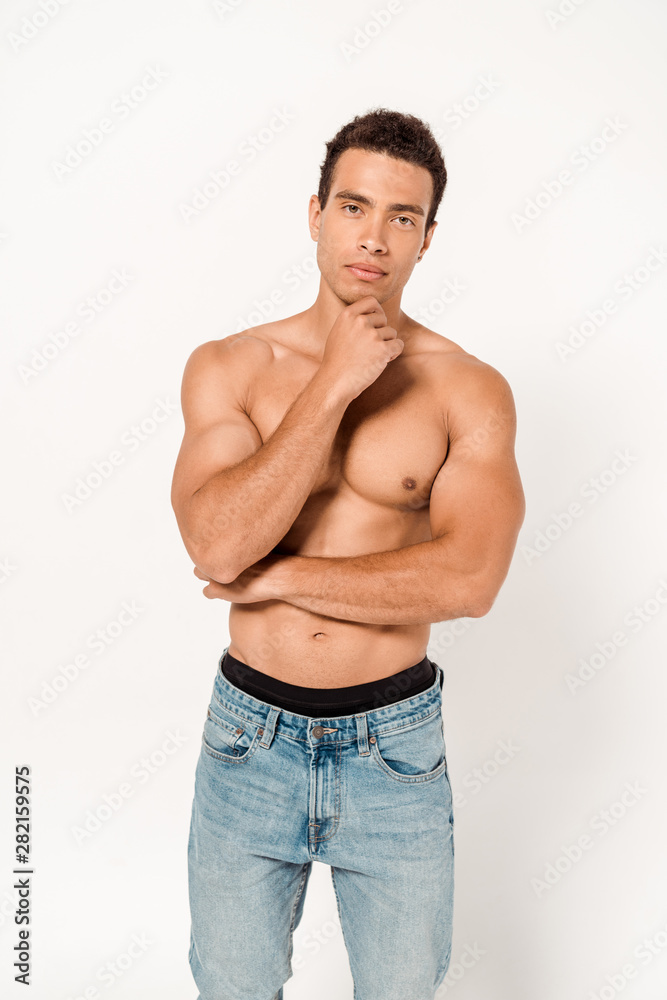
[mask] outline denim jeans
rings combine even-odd
[[[329,865],[357,1000],[432,1000],[448,969],[451,953],[454,885],[454,821],[441,708],[442,670],[435,662],[436,678],[430,688],[412,697],[357,714],[318,719],[288,712],[239,690],[221,672],[221,656],[206,715],[196,773],[188,849],[191,930],[189,962],[201,1000],[283,1000],[283,985],[292,975],[293,931],[300,923],[313,860]]]

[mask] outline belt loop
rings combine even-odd
[[[368,734],[366,714],[359,714],[355,716],[357,725],[358,751],[360,756],[365,756],[370,754],[368,742]]]
[[[273,740],[275,732],[275,729],[281,710],[271,705],[264,727],[263,735],[259,745],[265,748],[269,748]]]

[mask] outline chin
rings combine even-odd
[[[366,288],[362,287],[352,290],[348,288],[338,288],[330,286],[340,300],[349,305],[369,295],[373,295],[381,303],[387,299],[386,293],[382,293],[375,289],[374,285],[369,283]]]
[[[357,301],[361,298],[364,297],[362,292],[355,292],[329,284],[330,289],[336,296],[336,297],[346,305],[350,305]]]

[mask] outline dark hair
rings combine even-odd
[[[318,195],[321,208],[325,208],[330,192],[335,166],[340,156],[346,149],[355,148],[386,154],[426,168],[431,174],[433,189],[432,199],[425,226],[425,234],[433,222],[444,193],[447,180],[447,173],[441,149],[428,125],[415,116],[382,108],[376,108],[361,116],[357,115],[340,129],[326,145],[326,155],[321,167]]]

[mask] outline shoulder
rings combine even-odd
[[[228,402],[245,412],[249,388],[255,375],[269,363],[273,356],[269,344],[245,332],[202,343],[192,350],[186,362],[182,379],[181,404],[185,419],[197,419],[199,414],[216,411],[217,407]]]
[[[207,341],[194,348],[187,359],[186,367],[200,369],[228,369],[233,366],[243,365],[264,360],[269,360],[272,356],[271,348],[267,341],[249,332],[244,332],[229,335],[220,339]]]
[[[462,398],[478,398],[482,400],[488,397],[512,397],[511,387],[505,376],[495,367],[467,351],[459,344],[419,324],[411,339],[411,356],[422,359],[424,365],[438,381],[442,380],[448,394]]]
[[[490,430],[505,430],[508,439],[513,439],[516,429],[516,410],[512,390],[506,377],[494,366],[467,351],[458,344],[422,326],[412,341],[415,358],[420,358],[442,406],[442,414],[450,441],[473,433],[479,436]]]
[[[183,375],[183,392],[197,391],[205,386],[232,385],[243,392],[247,386],[249,380],[261,369],[271,362],[273,355],[270,345],[263,340],[248,333],[244,332],[205,342],[193,349],[187,359]]]

